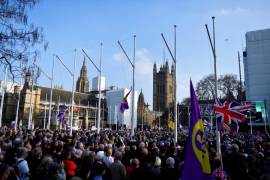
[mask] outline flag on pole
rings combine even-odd
[[[121,105],[120,104],[120,109],[121,113],[125,113],[123,112],[127,109],[129,109],[129,107],[128,103],[127,98],[129,95],[132,89],[130,89],[130,90],[123,99]]]
[[[237,128],[238,126],[239,121],[240,123],[245,121],[247,116],[243,113],[246,111],[254,107],[251,105],[240,104],[234,101],[230,102],[226,101],[223,103],[222,104],[219,100],[216,105],[214,107],[214,112],[216,113],[216,117],[219,123],[219,129],[224,130],[231,131],[233,130],[229,127],[234,124]]]
[[[211,170],[209,160],[208,150],[207,148],[204,130],[203,122],[201,118],[199,107],[197,100],[192,83],[190,80],[191,107],[191,115],[189,131],[189,135],[186,153],[186,157],[185,157],[183,174],[181,180],[193,180],[212,179],[211,176]]]
[[[63,123],[65,120],[65,113],[67,109],[67,107],[64,103],[63,105],[59,105],[59,112],[57,116],[58,121]]]
[[[174,123],[173,119],[170,119],[169,122],[169,126],[170,130],[174,130]]]

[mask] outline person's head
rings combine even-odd
[[[96,155],[96,160],[102,160],[104,157],[104,151],[98,151]]]
[[[161,159],[158,157],[155,158],[154,167],[160,167],[161,165]]]
[[[174,158],[170,157],[168,159],[167,157],[166,164],[167,168],[174,168],[175,162]]]
[[[145,158],[148,154],[148,149],[147,148],[143,148],[141,152],[143,158]]]
[[[120,160],[121,162],[122,157],[122,153],[120,151],[116,151],[114,155],[114,159],[116,160]]]
[[[111,147],[107,147],[106,152],[106,156],[112,156],[112,153],[113,151]]]
[[[98,161],[95,167],[95,176],[103,176],[105,173],[105,167],[101,161]]]
[[[42,157],[42,149],[39,147],[38,147],[34,148],[34,150],[30,153],[32,153],[32,157],[35,159],[41,159]]]
[[[145,143],[144,142],[140,142],[139,147],[141,149],[145,148]]]
[[[140,164],[139,160],[136,158],[134,159],[132,159],[131,164],[133,168],[139,168]]]
[[[1,151],[0,156],[0,162],[3,162],[5,157],[3,153]]]
[[[61,169],[61,165],[55,162],[53,162],[49,164],[48,167],[48,173],[51,178],[53,177],[57,177]]]
[[[8,165],[4,164],[1,164],[0,167],[0,174],[1,180],[5,180],[9,178],[10,173]]]
[[[52,156],[48,155],[45,155],[42,159],[40,165],[41,167],[46,169],[50,166],[49,165],[53,163],[53,161]]]
[[[18,147],[18,151],[17,155],[18,159],[23,159],[27,158],[28,154],[28,150],[24,147],[20,147],[19,149]]]

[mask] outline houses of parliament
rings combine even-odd
[[[32,126],[41,128],[47,125],[43,123],[48,121],[49,108],[50,88],[33,84],[32,76],[30,70],[28,70],[25,75],[25,80],[22,88],[16,84],[14,87],[14,91],[5,93],[3,113],[3,124],[9,124],[15,119],[17,103],[18,99],[20,98],[18,119],[21,125],[25,127],[28,122],[30,109],[30,105],[32,102],[32,114],[33,118]],[[139,127],[143,124],[149,127],[158,126],[158,121],[160,121],[160,117],[166,113],[170,112],[173,107],[173,100],[174,94],[173,90],[174,84],[173,78],[174,70],[173,64],[170,69],[167,61],[166,63],[162,64],[158,71],[156,63],[153,66],[153,111],[149,110],[148,105],[145,101],[142,90],[140,92],[136,106],[137,112],[137,123]],[[77,110],[74,114],[74,125],[84,128],[88,128],[95,125],[95,121],[97,116],[97,104],[98,100],[97,95],[98,91],[89,91],[89,81],[87,75],[87,67],[84,59],[76,85],[76,89],[74,97],[75,103],[74,101]],[[59,109],[59,105],[64,104],[68,105],[68,110],[70,112],[72,92],[59,88],[53,88],[52,99],[51,127],[55,127],[58,125],[57,116]],[[101,111],[101,120],[102,126],[106,127],[107,123],[108,109],[106,105],[106,90],[102,90],[103,97],[101,103],[102,110]],[[163,125],[166,124],[167,117],[163,117]]]

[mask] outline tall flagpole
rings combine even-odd
[[[177,90],[176,73],[176,25],[174,25],[174,67],[175,65],[174,70],[174,122],[175,120],[174,125],[174,143],[176,146],[178,138],[178,133],[177,129],[178,127],[177,110]]]
[[[50,98],[49,109],[49,114],[47,128],[48,129],[50,130],[51,114],[52,108],[52,100],[53,86],[53,81],[54,67],[54,54],[53,57],[53,61],[52,66],[51,77],[50,81],[51,80]]]
[[[214,68],[215,84],[215,101],[217,101],[218,97],[218,91],[217,76],[216,59],[216,55],[215,38],[215,18],[213,15],[212,19],[213,29],[213,43],[211,39],[207,24],[205,24],[206,30],[207,30],[207,34],[209,39],[212,51],[214,59]],[[222,159],[221,148],[220,135],[220,131],[218,129],[217,119],[216,121],[216,143],[217,153],[220,158],[221,162],[221,166],[223,167]]]
[[[32,79],[31,88],[30,103],[29,115],[28,120],[28,129],[32,129],[32,121],[33,107],[33,101],[32,103],[33,99],[33,96],[32,98],[33,94],[33,83],[34,85],[33,76],[34,74],[32,70]]]
[[[173,60],[175,68],[173,76],[174,86],[174,122],[175,120],[174,125],[174,142],[175,146],[177,142],[178,141],[177,132],[177,125],[178,127],[177,118],[177,104],[176,87],[176,25],[174,25],[174,56],[163,34],[162,32],[161,34],[162,38],[169,52],[171,57]]]
[[[99,44],[101,45],[100,54],[100,58],[99,69],[96,65],[88,55],[85,51],[86,50],[82,49],[83,52],[88,59],[93,65],[99,73],[98,81],[99,91],[98,106],[98,118],[97,131],[99,134],[100,130],[100,122],[101,110],[100,112],[101,104],[101,75],[102,71],[101,67],[102,53],[102,49],[103,43]]]
[[[46,127],[46,117],[47,103],[47,94],[46,92],[45,104],[44,108],[45,106],[44,111],[44,115],[43,128],[44,130]]]
[[[131,122],[131,135],[134,136],[134,112],[135,96],[135,61],[136,53],[135,55],[136,51],[136,35],[132,36],[134,37],[134,44],[133,59],[133,76],[132,80],[133,78],[132,83],[133,81],[132,90],[132,107]]]
[[[94,123],[96,129],[97,126],[97,104],[96,102],[95,111],[95,122]]]
[[[59,112],[60,98],[60,96],[58,96],[58,102],[57,111],[57,115],[58,117]],[[62,125],[60,124],[59,123],[58,118],[56,118],[56,129],[62,129],[60,128],[58,127]]]
[[[20,89],[19,90],[17,104],[16,111],[15,124],[14,128],[16,131],[17,127],[19,114],[20,99],[21,91],[22,77],[21,78],[20,76],[20,87],[19,85]],[[22,76],[22,72],[21,75]]]
[[[75,89],[74,91],[75,76],[76,60],[76,48],[75,51],[74,59],[73,70],[73,76],[72,89],[72,93],[71,108],[71,112],[70,127],[70,135],[72,135],[73,119],[74,102],[74,93]]]
[[[100,46],[101,46],[100,49],[100,56],[99,71],[99,76],[98,80],[99,90],[98,107],[98,116],[97,129],[97,133],[100,133],[100,129],[101,115],[101,67],[102,53],[102,49],[103,43],[101,43]]]
[[[1,102],[0,113],[0,127],[2,127],[2,123],[3,109],[4,98],[7,85],[6,79],[7,73],[7,68],[6,66],[5,70],[4,85],[1,90],[2,90]],[[4,86],[4,90],[3,88]]]
[[[119,40],[118,43],[118,44],[122,50],[124,54],[128,60],[130,64],[132,67],[132,75],[133,73],[132,80],[132,99],[131,116],[131,136],[134,136],[134,130],[135,126],[134,124],[135,122],[134,113],[135,95],[135,66],[136,50],[136,35],[133,35],[133,41],[134,39],[133,43],[134,47],[133,48],[133,63],[127,54],[125,50]]]

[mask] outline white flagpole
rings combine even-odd
[[[51,77],[50,81],[51,80],[50,95],[49,111],[49,115],[48,120],[47,129],[51,130],[50,129],[51,116],[52,106],[52,100],[53,86],[53,81],[54,67],[54,54],[53,56],[53,61],[52,66]]]
[[[205,25],[207,32],[207,33],[211,47],[214,59],[214,68],[215,84],[215,104],[218,98],[218,91],[217,76],[216,59],[216,54],[215,37],[215,18],[213,15],[212,19],[213,31],[213,44],[211,39],[207,24],[205,24]],[[223,167],[222,157],[221,150],[220,133],[219,129],[218,131],[218,126],[217,121],[216,119],[216,142],[217,154],[220,158],[221,162],[222,169]]]
[[[110,125],[109,123],[110,130],[112,126],[111,125],[112,121],[111,120],[111,106],[109,106],[110,112],[109,110],[110,116],[109,120],[110,118]]]
[[[58,104],[57,111],[57,115],[58,117],[59,112],[60,98],[60,96],[58,96]],[[58,118],[56,118],[56,129],[60,128],[59,127],[59,124],[61,127],[61,123],[60,125],[59,122]]]
[[[72,97],[71,108],[71,112],[70,127],[70,135],[72,135],[73,119],[74,102],[74,92],[75,94],[74,90],[75,92],[74,88],[75,80],[75,76],[76,60],[76,48],[75,50],[74,60],[73,69],[73,75],[72,90]]]
[[[94,124],[96,128],[97,116],[97,104],[96,102],[95,111],[95,123]]]
[[[7,85],[6,79],[7,73],[7,71],[8,65],[5,69],[4,84],[1,90],[2,90],[1,102],[0,113],[0,127],[2,127],[2,122],[3,110],[3,106],[5,94],[6,89]]]
[[[46,127],[46,117],[47,103],[47,94],[46,92],[45,104],[44,108],[45,106],[44,111],[44,115],[43,128],[44,130]]]
[[[136,35],[133,35],[133,46],[134,44],[133,51],[133,63],[131,60],[124,49],[119,40],[118,43],[118,44],[122,50],[124,54],[127,58],[132,67],[132,76],[133,74],[132,79],[132,99],[131,116],[131,136],[134,136],[134,130],[135,126],[134,122],[135,123],[134,113],[135,107],[134,109],[135,101],[135,66],[136,50]]]
[[[32,98],[33,94],[33,89],[34,91],[33,84],[34,84],[33,77],[34,74],[32,70],[32,81],[31,88],[30,103],[29,115],[28,120],[28,129],[32,129],[32,125],[33,121],[32,123],[33,119],[32,121],[33,107],[33,101],[32,103],[33,99],[33,96]]]

